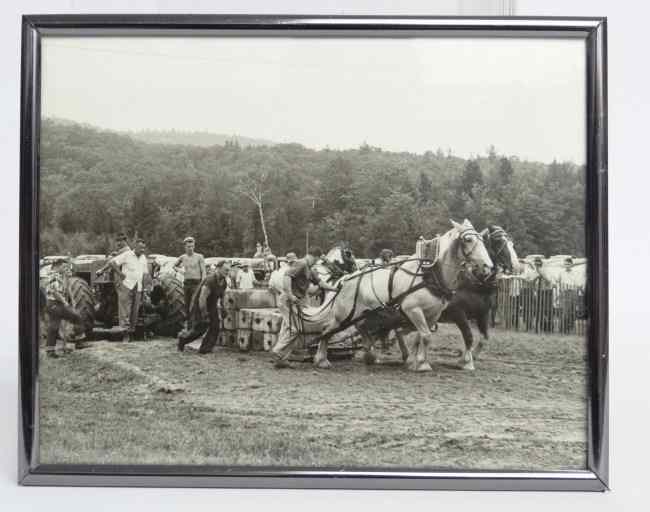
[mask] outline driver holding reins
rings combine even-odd
[[[300,305],[306,294],[310,283],[318,285],[321,289],[336,292],[337,288],[330,285],[320,279],[319,275],[310,269],[322,255],[321,249],[317,247],[312,247],[304,258],[295,262],[284,274],[282,291],[278,299],[278,307],[282,315],[283,319],[278,339],[272,350],[272,357],[276,368],[292,368],[288,361],[294,344],[301,332],[300,315]]]

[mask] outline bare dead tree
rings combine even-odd
[[[262,169],[258,166],[257,171],[241,179],[237,187],[237,193],[249,199],[257,206],[264,238],[264,242],[267,247],[270,247],[265,223],[264,212],[264,198],[267,188],[268,172]]]

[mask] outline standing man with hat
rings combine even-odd
[[[202,254],[194,253],[195,245],[195,241],[193,237],[189,236],[184,239],[185,253],[178,258],[174,264],[174,269],[180,266],[184,266],[184,293],[185,311],[188,329],[191,329],[190,309],[192,298],[202,280],[206,277],[206,271],[204,258]]]
[[[314,283],[325,290],[337,292],[337,288],[333,287],[321,280],[318,275],[310,269],[322,255],[321,249],[317,247],[312,247],[304,258],[297,261],[285,271],[282,292],[278,300],[278,306],[283,318],[278,340],[272,350],[272,357],[276,368],[292,368],[288,361],[294,344],[301,332],[301,326],[298,321],[300,317],[300,303],[304,299],[310,283]]]
[[[57,336],[62,320],[67,320],[78,325],[83,324],[83,319],[68,303],[65,292],[64,275],[66,272],[67,260],[63,259],[53,261],[51,268],[51,273],[46,287],[47,303],[46,309],[48,318],[48,324],[46,348],[46,353],[49,358],[59,358],[56,352],[56,346]]]

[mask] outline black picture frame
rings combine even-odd
[[[19,457],[18,480],[21,485],[93,486],[309,488],[579,491],[605,491],[609,486],[608,359],[607,112],[606,18],[468,17],[400,17],[208,15],[27,15],[22,18],[19,305]],[[39,241],[38,234],[41,37],[51,35],[172,35],[241,35],[378,36],[426,36],[580,38],[586,42],[586,95],[587,171],[586,238],[589,261],[587,299],[591,314],[588,332],[589,391],[588,396],[588,445],[587,470],[578,472],[434,472],[376,469],[341,470],[337,468],[261,468],[257,467],[52,465],[40,464],[38,458],[39,419],[38,298]]]

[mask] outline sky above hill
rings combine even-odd
[[[296,142],[312,148],[352,149],[364,143],[394,151],[422,152],[440,149],[465,157],[484,153],[491,144],[501,153],[548,163],[554,159],[585,163],[586,125],[585,42],[577,40],[510,39],[356,38],[113,38],[45,37],[43,41],[42,116],[65,118],[114,130],[170,129],[240,135],[282,142]]]

